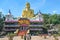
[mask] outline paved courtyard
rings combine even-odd
[[[31,36],[31,40],[50,40],[55,40],[53,36],[49,37],[49,36],[46,37],[48,38],[44,39],[44,36],[40,37],[42,36]],[[20,38],[22,37],[19,36],[16,36],[12,39],[15,40],[25,40]],[[9,38],[7,37],[3,37],[5,38],[0,38],[0,40],[9,40]],[[56,37],[59,39],[60,40],[60,37]]]

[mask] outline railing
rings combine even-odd
[[[21,25],[4,25],[4,27],[19,27]]]
[[[32,29],[32,28],[29,30],[44,30],[42,29]]]
[[[20,27],[22,25],[4,25],[4,27]],[[37,27],[35,26],[39,27],[43,27],[43,25],[28,25],[31,27]]]
[[[17,29],[4,29],[4,31],[15,31]]]
[[[29,25],[30,27],[34,27],[38,26],[39,27],[43,27],[43,25]]]

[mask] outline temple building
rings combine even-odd
[[[7,32],[7,33],[17,31],[15,30],[19,28],[18,22],[18,19],[14,19],[13,14],[12,16],[10,9],[8,13],[5,17],[4,26],[4,31]]]
[[[25,35],[27,33],[31,33],[32,34],[36,33],[36,35],[38,31],[41,32],[43,31],[43,20],[44,22],[43,17],[40,11],[38,13],[35,17],[34,14],[35,16],[34,11],[35,10],[30,9],[30,3],[27,2],[25,8],[22,12],[22,17],[15,19],[14,18],[10,11],[9,9],[9,11],[5,18],[6,18],[4,22],[4,31],[8,32],[7,33],[11,32],[16,33],[19,35]]]

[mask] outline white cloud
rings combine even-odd
[[[4,9],[0,8],[0,12],[4,11],[2,10]]]
[[[56,13],[57,11],[58,10],[54,10],[53,13]]]

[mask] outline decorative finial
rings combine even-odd
[[[41,13],[40,9],[38,13],[40,13],[41,15]]]
[[[10,15],[11,13],[10,8],[9,10]]]
[[[41,12],[40,9],[38,13],[39,17],[41,16]]]
[[[9,8],[8,15],[11,15],[11,12]]]

